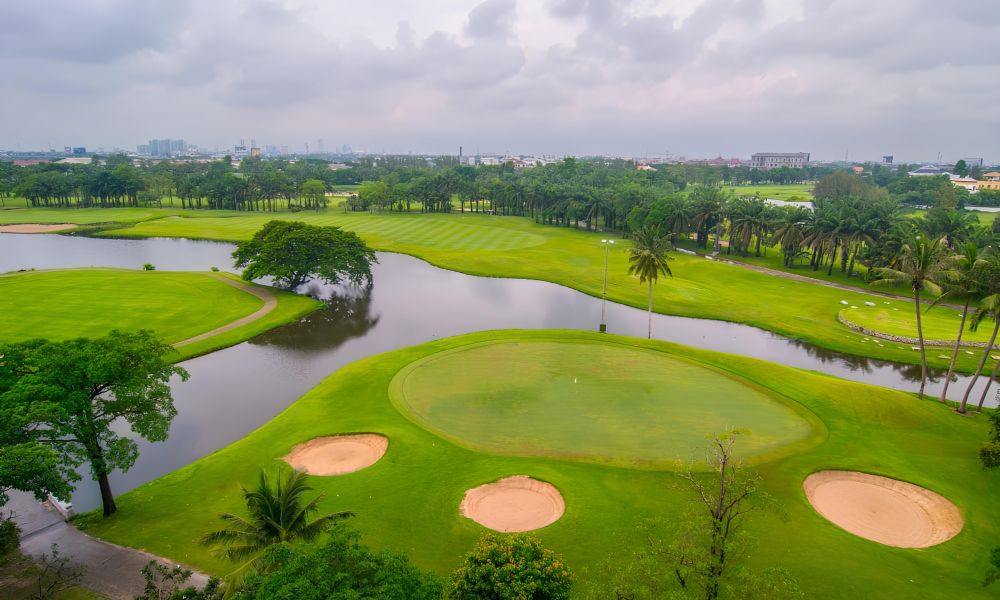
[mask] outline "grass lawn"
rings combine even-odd
[[[693,494],[674,471],[652,467],[632,468],[545,454],[544,450],[523,451],[522,438],[546,433],[535,424],[500,452],[474,450],[437,436],[397,410],[389,395],[396,375],[411,364],[447,352],[450,360],[472,360],[476,355],[461,355],[496,340],[494,374],[487,387],[502,386],[500,374],[522,367],[509,344],[534,345],[534,354],[561,343],[560,369],[574,362],[578,373],[594,373],[593,354],[605,350],[608,364],[596,371],[601,377],[573,384],[594,387],[588,395],[607,395],[608,403],[664,403],[652,425],[662,437],[683,437],[689,458],[700,458],[696,436],[711,433],[719,423],[707,408],[700,422],[679,398],[700,402],[681,381],[660,382],[637,399],[625,379],[631,368],[661,367],[694,379],[708,395],[707,406],[720,402],[709,389],[710,385],[741,386],[730,407],[748,403],[743,412],[731,409],[729,426],[766,427],[767,412],[789,406],[813,424],[808,446],[786,440],[795,451],[757,463],[765,487],[786,516],[756,512],[748,527],[758,543],[752,560],[760,567],[783,566],[791,571],[809,598],[917,597],[935,599],[988,597],[981,586],[989,551],[1000,535],[999,474],[982,471],[976,454],[988,430],[982,416],[960,417],[933,400],[918,401],[911,395],[755,360],[659,342],[577,331],[505,331],[470,334],[386,353],[343,367],[259,430],[216,453],[119,497],[119,513],[107,520],[92,512],[77,520],[92,535],[147,550],[222,576],[233,568],[196,542],[201,535],[222,525],[217,513],[243,510],[239,484],[253,484],[261,467],[274,468],[293,446],[318,436],[349,432],[377,432],[390,437],[388,454],[372,467],[340,477],[312,477],[313,486],[325,495],[321,510],[356,510],[353,522],[370,545],[408,553],[419,566],[447,574],[485,529],[459,515],[458,506],[466,489],[510,475],[525,474],[554,484],[566,498],[566,513],[558,522],[536,532],[545,544],[564,555],[582,589],[596,573],[588,568],[643,541],[644,534],[635,527],[642,518],[678,519],[692,504]],[[944,494],[960,508],[966,525],[955,539],[925,550],[895,549],[851,535],[820,517],[805,500],[801,482],[809,473],[824,469],[860,470],[906,480]],[[543,411],[555,401],[550,394],[571,385],[564,380],[540,391]],[[576,422],[573,405],[565,399],[563,415],[547,414],[543,418]],[[441,383],[445,403],[463,384],[461,379]],[[635,423],[622,410],[606,414],[624,428]],[[601,451],[624,459],[636,449],[608,447]],[[609,389],[616,367],[623,377],[618,390]],[[591,429],[578,429],[563,435],[590,436]],[[752,450],[752,433],[743,443]]]
[[[863,306],[846,308],[841,313],[847,321],[869,329],[896,336],[917,337],[916,320],[912,303],[897,301],[888,301],[888,305],[880,301],[876,307]],[[925,340],[949,341],[953,343],[956,338],[958,327],[961,322],[961,311],[946,307],[939,306],[922,313],[921,320]],[[988,342],[993,328],[993,321],[985,320],[975,332],[968,330],[969,319],[967,318],[965,331],[962,336],[964,341]],[[970,319],[974,309],[970,308]]]
[[[738,197],[756,195],[764,199],[772,199],[784,201],[813,201],[812,190],[815,184],[809,183],[807,184],[770,184],[735,186],[724,185],[723,189],[731,192]]]
[[[0,342],[17,342],[39,337],[56,340],[84,337],[98,337],[113,329],[129,330],[152,329],[163,342],[175,343],[215,329],[253,313],[264,305],[261,299],[220,281],[214,273],[135,271],[120,269],[88,269],[22,272],[0,275],[0,297],[4,298],[4,310],[0,311]],[[276,290],[279,300],[278,306],[261,319],[211,338],[181,348],[180,357],[186,358],[241,341],[269,328],[293,319],[319,305],[311,299]],[[224,277],[236,278],[226,274],[217,274]]]

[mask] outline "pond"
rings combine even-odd
[[[512,328],[566,328],[596,330],[601,320],[601,300],[556,284],[527,280],[477,277],[440,269],[413,257],[380,252],[372,287],[332,289],[314,285],[307,292],[331,298],[328,306],[292,324],[280,327],[236,346],[182,363],[192,376],[188,382],[174,382],[173,389],[177,412],[168,441],[152,444],[140,441],[140,458],[129,472],[112,474],[112,488],[117,495],[185,465],[240,438],[262,425],[339,367],[374,354],[468,332]],[[0,271],[96,266],[139,268],[147,262],[162,270],[232,270],[232,244],[176,239],[118,240],[68,236],[0,234]],[[746,325],[654,314],[653,337],[701,348],[740,354],[872,384],[913,391],[920,376],[920,367],[839,354]],[[648,317],[643,310],[607,302],[608,332],[645,337]],[[85,476],[73,500],[78,511],[99,506],[99,491]],[[951,396],[961,396],[967,378],[962,377],[948,389]],[[927,393],[938,393],[941,373],[935,372]]]

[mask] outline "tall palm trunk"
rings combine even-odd
[[[989,378],[983,391],[977,406],[977,410],[981,412],[983,406],[990,386],[994,380],[1000,367],[1000,359],[995,364],[991,372],[990,378]]]
[[[652,327],[652,313],[653,291],[653,283],[651,279],[649,284],[648,303],[648,339],[651,339]]]
[[[922,328],[920,305],[920,286],[914,284],[914,293],[918,339],[921,364],[921,381],[918,398],[923,399],[927,376],[927,366],[925,352],[925,347]]]
[[[954,372],[954,368],[960,351],[960,346],[971,298],[967,295],[964,305],[957,337],[949,367],[944,383],[940,397],[940,402],[945,403],[948,388]]]
[[[998,333],[1000,330],[1000,319],[995,319],[995,325],[990,339],[985,349],[981,360],[973,377],[966,390],[959,408],[959,413],[965,413],[968,399],[974,386],[981,374],[985,364],[991,352]]]

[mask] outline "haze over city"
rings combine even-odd
[[[560,0],[539,3],[510,0],[353,3],[349,2],[251,1],[139,3],[116,0],[79,2],[48,0],[0,5],[0,60],[7,84],[0,92],[0,149],[38,150],[76,146],[132,149],[154,137],[184,138],[207,149],[231,147],[243,137],[298,150],[322,137],[330,148],[348,144],[355,150],[394,153],[483,153],[746,156],[759,151],[804,151],[821,160],[873,160],[887,153],[912,162],[984,157],[988,163],[1000,160],[994,136],[999,127],[1000,15],[982,2],[883,1],[714,0],[670,2]]]

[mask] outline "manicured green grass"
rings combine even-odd
[[[774,455],[795,442],[807,440],[813,432],[808,421],[780,399],[724,371],[681,358],[628,346],[592,343],[534,342],[500,342],[466,346],[431,356],[408,366],[393,379],[390,394],[396,407],[429,430],[457,444],[488,453],[566,458],[627,466],[678,467],[703,454],[704,429],[723,430],[731,423],[740,423],[756,432],[743,448],[747,456]]]
[[[644,542],[636,523],[649,517],[677,521],[692,505],[694,495],[674,471],[626,468],[574,460],[492,454],[454,445],[396,411],[389,394],[392,379],[409,364],[444,351],[489,341],[606,344],[664,353],[667,360],[694,361],[791,403],[822,423],[826,433],[812,445],[755,467],[786,518],[765,512],[752,515],[748,530],[758,540],[753,561],[760,568],[782,565],[791,571],[809,598],[917,597],[935,599],[987,597],[980,583],[991,548],[1000,535],[1000,508],[995,501],[1000,474],[982,471],[976,454],[988,430],[982,416],[961,417],[932,400],[918,401],[911,395],[738,356],[696,350],[672,344],[584,332],[550,331],[481,332],[391,352],[343,367],[267,424],[235,444],[119,497],[119,513],[106,520],[93,512],[78,520],[89,533],[223,575],[234,567],[198,544],[199,536],[222,525],[217,513],[243,510],[239,484],[253,484],[261,467],[274,469],[293,446],[318,436],[348,432],[378,432],[390,437],[388,454],[374,466],[345,476],[311,478],[316,490],[325,494],[321,510],[356,510],[352,523],[372,546],[407,552],[418,565],[444,573],[454,568],[484,529],[459,514],[458,506],[466,489],[510,475],[523,474],[554,483],[565,497],[566,513],[557,523],[536,532],[545,544],[564,555],[583,589],[593,572],[587,568]],[[966,524],[958,537],[926,550],[893,549],[849,534],[819,516],[805,500],[801,482],[809,473],[824,469],[860,470],[906,480],[941,493],[959,506]],[[704,423],[660,421],[662,436],[710,434],[717,425],[706,409]],[[734,421],[729,426],[760,424],[747,415],[749,423]],[[500,372],[510,366],[501,362],[493,365]],[[608,402],[629,400],[620,394]]]
[[[30,223],[48,224],[57,223],[71,223],[81,225],[90,225],[106,223],[132,223],[150,219],[160,218],[178,212],[166,209],[148,208],[69,208],[65,209],[57,208],[16,208],[14,209],[0,209],[0,225]]]
[[[812,190],[815,184],[809,183],[807,184],[788,184],[784,185],[776,184],[771,184],[736,186],[724,186],[724,190],[730,191],[738,197],[756,195],[764,199],[772,199],[784,201],[813,201]]]
[[[896,336],[917,337],[916,320],[913,304],[897,301],[883,301],[874,307],[864,306],[845,308],[841,313],[847,321],[869,329]],[[961,318],[961,310],[939,306],[921,313],[921,322],[925,340],[955,341]],[[966,328],[963,334],[963,341],[988,342],[993,328],[993,322],[988,320],[983,322],[976,332],[968,330],[969,320],[967,317]],[[972,308],[968,317],[972,316]]]
[[[19,272],[0,276],[0,295],[4,300],[4,307],[0,314],[0,342],[17,342],[35,338],[59,340],[81,337],[98,337],[114,329],[127,330],[150,329],[165,343],[175,343],[215,329],[253,313],[263,306],[263,301],[248,293],[226,284],[212,274],[189,272],[134,271],[121,269],[91,269]],[[317,303],[310,299],[274,290],[279,298],[278,306],[259,320],[200,342],[182,347],[177,357],[188,357],[240,341],[269,328],[291,320],[315,307]]]

